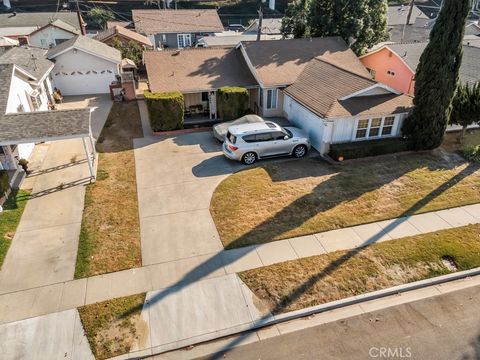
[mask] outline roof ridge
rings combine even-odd
[[[331,62],[324,59],[320,56],[312,58],[318,61],[320,61],[337,68],[341,70],[356,76],[372,82],[375,84],[376,84],[379,82],[375,80],[362,75],[357,73]]]

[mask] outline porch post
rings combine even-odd
[[[85,137],[82,137],[82,141],[85,153],[89,168],[90,174],[90,182],[95,179],[92,164],[88,150],[87,144],[85,140]]]

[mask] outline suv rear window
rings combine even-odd
[[[228,131],[226,137],[229,141],[230,143],[235,144],[236,142],[236,136],[235,136]]]

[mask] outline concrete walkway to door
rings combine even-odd
[[[43,286],[73,279],[84,200],[85,190],[84,185],[89,183],[90,176],[81,138],[72,140],[56,141],[50,144],[46,154],[42,155],[43,163],[26,180],[23,186],[32,189],[31,194],[0,273],[0,294]],[[93,98],[92,128],[102,128],[112,102],[106,97]],[[67,98],[60,108],[79,107],[90,102],[76,98],[69,102]],[[44,151],[45,145],[39,147],[39,151]],[[43,301],[50,301],[46,297]]]

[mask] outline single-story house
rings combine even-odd
[[[60,20],[77,29],[81,29],[86,25],[76,12],[58,11],[60,12],[36,12],[16,13],[18,12],[4,13],[0,13],[0,36],[6,36],[12,38],[21,40],[27,43],[28,35],[40,28],[56,20]]]
[[[217,32],[222,32],[224,29],[220,19],[216,10],[202,9],[180,10],[168,10],[132,10],[132,16],[135,27],[135,31],[148,37],[151,41],[155,49],[172,48],[181,48],[192,47],[196,45],[199,38],[206,36],[212,36]]]
[[[34,31],[28,35],[28,41],[30,45],[47,49],[51,48],[60,44],[61,43],[70,39],[77,35],[81,34],[81,30],[59,19],[53,21]]]
[[[181,50],[150,51],[144,53],[145,63],[148,75],[149,87],[152,92],[166,92],[179,91],[184,95],[186,115],[198,114],[217,120],[216,97],[216,92],[220,87],[229,86],[240,86],[251,90],[250,97],[254,102],[258,95],[258,86],[256,80],[250,72],[246,63],[238,49],[224,48],[194,48]]]
[[[78,35],[73,38],[64,42],[48,51],[46,57],[55,63],[52,73],[52,77],[55,87],[59,88],[63,95],[76,95],[110,93],[110,84],[118,80],[120,73],[120,67],[122,58],[120,51],[101,42],[82,35]]]
[[[111,27],[95,36],[94,39],[102,42],[108,45],[113,45],[116,40],[122,43],[126,44],[132,41],[138,44],[146,49],[152,49],[153,45],[149,38],[138,33],[121,26],[116,25]]]
[[[213,48],[158,52],[146,52],[145,59],[150,89],[154,92],[181,91],[184,95],[186,112],[190,107],[207,106],[211,117],[216,118],[215,91],[221,86],[241,86],[250,90],[250,110],[264,117],[285,117],[308,133],[315,148],[322,154],[328,152],[329,144],[334,143],[399,136],[402,122],[412,105],[412,98],[372,79],[371,75],[340,37],[321,38],[242,42],[233,49]],[[172,69],[167,72],[160,69]]]
[[[0,100],[0,114],[44,111],[48,110],[48,102],[54,102],[51,97],[52,91],[52,86],[49,75],[54,66],[53,63],[45,58],[46,50],[36,48],[20,47],[15,47],[3,54],[0,58],[2,97]],[[0,156],[0,169],[14,169],[18,166],[15,157],[28,159],[34,147],[34,143],[22,143],[17,146],[11,147],[3,147]]]
[[[282,25],[282,18],[262,18],[262,25],[261,34],[270,35],[282,35],[281,29]],[[260,20],[256,19],[245,29],[244,33],[248,34],[251,33],[257,34],[259,25],[259,21]]]
[[[415,74],[420,58],[428,43],[426,42],[417,43],[408,43],[386,44],[360,57],[360,60],[376,80],[387,85],[396,90],[403,93],[412,95],[414,94]],[[480,47],[464,45],[463,48],[464,52],[459,76],[461,82],[474,84],[480,80]]]

